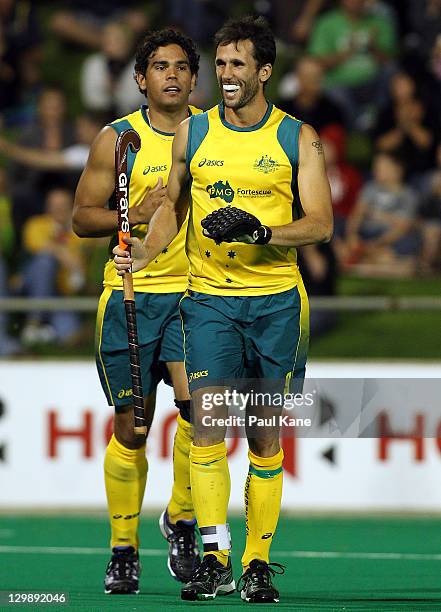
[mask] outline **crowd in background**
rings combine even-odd
[[[103,241],[79,240],[71,232],[71,213],[74,191],[94,137],[105,123],[133,111],[144,102],[133,79],[134,47],[148,29],[169,26],[178,27],[194,38],[201,54],[201,69],[191,103],[206,109],[218,100],[214,71],[212,42],[214,33],[228,16],[250,13],[266,15],[278,39],[278,61],[270,88],[271,98],[282,109],[317,128],[323,143],[335,214],[335,236],[331,244],[303,248],[298,257],[310,294],[334,294],[337,273],[396,278],[441,273],[441,0],[263,0],[236,2],[229,0],[178,0],[150,1],[70,0],[37,3],[30,0],[0,0],[0,297],[15,295],[38,297],[98,293],[100,280],[93,277],[90,263],[98,249],[104,251]],[[25,343],[52,341],[67,342],[79,333],[80,323],[75,313],[31,312],[22,323],[20,340],[8,334],[8,321],[0,310],[0,354],[14,354]]]

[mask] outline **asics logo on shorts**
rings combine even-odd
[[[208,376],[208,370],[204,370],[202,371],[194,372],[190,373],[189,378],[189,384],[193,380]]]
[[[121,389],[118,393],[117,395],[119,399],[121,399],[125,397],[130,397],[134,394],[133,393],[132,389]]]

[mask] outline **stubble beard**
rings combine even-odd
[[[224,92],[222,87],[222,83],[220,83],[223,98],[224,106],[231,109],[235,110],[239,110],[247,105],[257,96],[259,89],[259,83],[257,73],[253,78],[245,82],[244,81],[242,93],[240,97],[237,101],[230,101],[225,98]]]

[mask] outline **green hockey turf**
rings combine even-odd
[[[370,610],[381,611],[422,610],[441,610],[441,518],[425,517],[282,517],[273,546],[272,560],[286,565],[286,574],[276,578],[281,594],[280,605],[259,605],[258,610],[271,609],[324,612]],[[179,584],[170,578],[166,566],[166,548],[155,519],[150,516],[141,517],[141,558],[143,566],[141,593],[137,596],[107,596],[103,594],[102,581],[109,554],[107,546],[109,533],[105,517],[36,516],[0,516],[0,589],[3,593],[2,611],[16,608],[38,610],[80,610],[85,612],[130,611],[178,611],[205,607],[218,611],[243,609],[250,605],[241,601],[238,593],[209,602],[180,602]],[[66,592],[70,598],[67,605],[5,605],[5,592]],[[240,556],[244,541],[244,521],[235,517],[231,521],[233,541],[233,562],[237,579],[240,574]]]

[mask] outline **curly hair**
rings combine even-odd
[[[170,29],[162,29],[164,30],[155,31],[148,33],[140,43],[136,51],[135,60],[134,73],[135,81],[137,74],[145,75],[151,55],[160,47],[164,47],[173,44],[180,46],[187,56],[189,61],[190,70],[192,75],[197,74],[199,69],[199,62],[200,56],[197,52],[195,45],[191,38],[176,30]]]
[[[266,20],[262,17],[247,16],[239,19],[231,19],[225,23],[214,36],[215,48],[240,41],[249,40],[253,43],[253,55],[259,69],[266,64],[274,65],[276,57],[276,48],[274,36]]]

